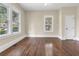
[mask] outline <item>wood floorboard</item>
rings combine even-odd
[[[79,41],[74,40],[70,39],[72,40],[61,40],[57,38],[53,38],[51,37],[49,38],[25,38],[21,41],[9,48],[1,53],[0,52],[0,56],[47,56],[47,53],[50,54],[48,56],[79,56]],[[51,43],[52,46],[50,46]],[[48,45],[47,47],[45,46]],[[52,49],[49,49],[50,48]]]

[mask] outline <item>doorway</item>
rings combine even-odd
[[[76,27],[75,23],[76,25],[75,21],[76,23],[75,19],[76,20],[74,15],[67,15],[69,16],[65,16],[64,19],[64,39],[74,39],[75,37],[75,32],[76,28],[74,27]]]

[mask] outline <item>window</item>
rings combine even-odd
[[[19,32],[19,14],[17,12],[13,11],[12,12],[12,32]]]
[[[44,19],[44,31],[47,32],[52,32],[53,30],[53,16],[45,16]]]
[[[0,35],[7,34],[8,32],[8,17],[7,19],[8,16],[7,9],[4,5],[0,4]]]
[[[18,10],[17,11],[8,7],[7,8],[4,4],[0,4],[0,37],[5,36],[9,34],[9,35],[14,33],[18,33],[22,30],[20,29],[21,27],[20,24],[21,26],[20,19],[20,12],[17,12]]]

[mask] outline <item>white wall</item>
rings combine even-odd
[[[25,25],[29,27],[27,27],[27,32],[29,35],[30,36],[36,36],[34,37],[39,36],[43,36],[41,37],[46,36],[52,36],[50,37],[57,36],[59,33],[58,34],[59,30],[59,20],[58,16],[59,18],[58,10],[54,10],[56,11],[30,11],[26,12],[26,22],[29,23]],[[44,16],[45,16],[48,15],[54,16],[54,20],[53,24],[54,22],[53,28],[53,32],[49,32],[49,33],[44,32],[44,27],[43,29],[44,25]]]
[[[78,28],[79,24],[79,7],[77,6],[73,6],[75,7],[64,7],[58,10],[50,11],[27,11],[26,14],[26,23],[27,21],[26,27],[26,31],[29,36],[36,36],[34,37],[39,36],[37,37],[44,36],[51,36],[51,37],[55,36],[59,36],[61,39],[64,35],[64,16],[67,15],[75,15],[76,17],[75,21],[76,19],[76,28],[75,26],[76,31],[76,35],[75,39],[77,37],[78,39],[79,35],[79,26]],[[54,26],[53,24],[54,28],[54,32],[49,33],[45,33],[43,29],[43,25],[44,15],[50,15],[54,16]]]

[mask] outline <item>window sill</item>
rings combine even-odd
[[[9,34],[4,34],[0,36],[0,39],[5,37],[6,36],[11,35]]]
[[[9,37],[15,36],[20,34],[20,32],[14,32],[16,33],[9,34],[5,34],[0,36],[0,39],[5,39]]]

